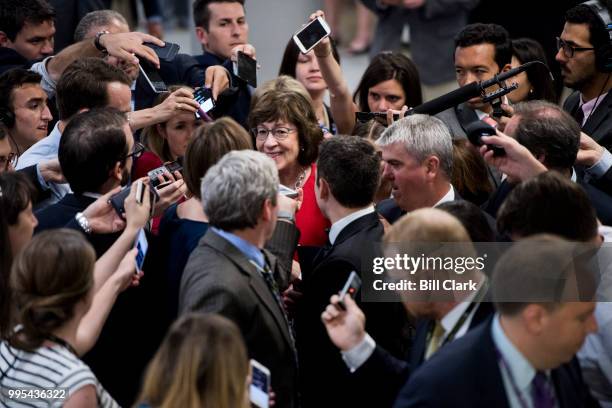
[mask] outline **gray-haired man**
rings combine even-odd
[[[295,202],[278,194],[279,181],[276,166],[270,158],[257,151],[231,151],[208,171],[202,182],[202,198],[205,212],[209,219],[210,228],[190,256],[182,277],[179,299],[179,313],[183,314],[192,311],[218,313],[233,320],[239,327],[245,340],[250,356],[270,369],[273,390],[276,394],[276,405],[280,407],[297,407],[297,363],[293,336],[281,300],[280,291],[286,288],[289,278],[283,274],[278,258],[262,248],[271,237],[277,243],[275,252],[282,252],[283,262],[291,259],[297,240],[296,229],[291,219],[295,210]],[[279,231],[293,237],[289,239],[279,237]]]

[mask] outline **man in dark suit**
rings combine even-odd
[[[605,22],[595,13],[592,7],[580,4],[567,11],[565,18],[565,25],[560,37],[559,49],[556,55],[556,59],[561,66],[561,71],[564,85],[575,90],[564,103],[563,108],[575,118],[584,132],[608,150],[612,150],[612,94],[608,92],[612,87],[611,68],[605,67],[609,58],[610,41],[605,24],[609,24],[610,18]],[[609,10],[602,4],[602,13],[607,14]]]
[[[382,158],[385,164],[382,176],[392,183],[392,199],[385,200],[378,204],[377,210],[391,223],[395,222],[401,215],[419,208],[428,207],[433,207],[444,202],[456,200],[458,196],[450,182],[450,177],[452,169],[452,138],[446,125],[438,118],[415,114],[402,119],[390,126],[376,142],[382,149]]]
[[[537,235],[517,243],[500,258],[493,273],[491,293],[498,313],[486,323],[442,350],[413,374],[395,402],[395,408],[422,407],[516,407],[523,406],[546,407],[586,407],[597,406],[582,379],[580,369],[574,356],[582,344],[587,334],[598,330],[594,315],[594,303],[589,301],[577,302],[582,299],[591,299],[592,293],[568,299],[566,289],[571,293],[577,289],[569,287],[583,269],[567,267],[575,248],[573,244],[551,235]]]
[[[416,333],[409,356],[405,359],[395,358],[367,333],[364,325],[368,322],[363,313],[352,299],[346,299],[346,312],[337,307],[338,298],[335,294],[322,316],[331,341],[342,351],[343,358],[353,375],[353,389],[370,393],[375,390],[376,403],[372,406],[382,407],[391,405],[400,388],[412,372],[440,348],[462,336],[490,316],[492,309],[489,303],[478,303],[486,299],[486,279],[480,270],[467,271],[463,278],[478,282],[478,289],[451,299],[442,297],[426,290],[414,295],[409,291],[400,292],[404,307],[416,320]],[[455,217],[441,210],[426,208],[411,212],[394,224],[385,237],[385,243],[428,242],[469,242],[470,238],[466,230]],[[398,280],[421,276],[422,271],[416,271],[415,275],[403,273],[392,276]],[[387,259],[396,255],[385,252]],[[473,250],[470,244],[467,250],[472,254]],[[370,282],[364,284],[365,291]],[[426,296],[425,300],[419,295]]]
[[[546,168],[559,172],[566,177],[579,184],[587,193],[601,221],[607,225],[612,223],[612,197],[588,182],[583,171],[575,171],[574,167],[579,149],[580,139],[580,129],[571,116],[556,105],[543,101],[531,101],[516,105],[513,116],[508,122],[505,128],[506,133],[528,149]],[[494,194],[487,206],[487,210],[492,216],[496,215],[505,198],[512,188],[520,181],[508,177]]]
[[[196,35],[202,46],[203,53],[194,57],[204,69],[216,65],[221,65],[227,69],[231,76],[231,88],[224,92],[225,101],[221,101],[222,106],[217,106],[216,110],[228,115],[245,127],[250,106],[251,98],[251,88],[242,80],[233,74],[232,61],[231,62],[232,51],[237,47],[250,56],[254,56],[255,52],[253,47],[248,42],[249,27],[246,18],[244,7],[244,0],[195,0],[193,4],[193,15]]]
[[[466,26],[455,38],[454,62],[457,82],[459,86],[490,79],[495,75],[510,69],[512,50],[509,35],[503,27],[495,24],[486,24],[478,23]],[[442,112],[437,115],[449,128],[454,139],[466,137],[465,128],[469,123],[486,118],[492,111],[491,104],[483,103],[481,97],[475,97],[464,103]]]
[[[279,176],[273,161],[260,153],[252,151],[235,151],[227,154],[208,171],[202,182],[202,198],[205,212],[209,218],[210,228],[190,256],[182,277],[179,298],[179,314],[193,311],[218,313],[233,320],[241,330],[250,356],[271,370],[272,389],[276,394],[276,404],[280,407],[297,407],[297,358],[293,335],[282,302],[280,292],[288,286],[289,276],[282,276],[278,258],[262,248],[279,224],[287,224],[295,233],[295,227],[292,220],[295,204],[288,198],[278,195]],[[286,255],[290,258],[297,241],[293,239],[285,239]],[[287,199],[291,210],[286,211]]]
[[[321,146],[318,159],[315,189],[318,205],[322,212],[333,223],[329,232],[329,244],[315,257],[312,271],[302,270],[302,296],[296,307],[296,328],[300,361],[300,377],[303,407],[338,406],[356,404],[369,405],[360,393],[353,392],[349,372],[336,347],[331,343],[319,316],[327,305],[331,295],[341,290],[352,270],[363,279],[363,274],[372,273],[363,266],[371,264],[371,259],[382,254],[380,244],[385,231],[372,203],[378,184],[380,169],[380,159],[373,145],[366,140],[350,137],[338,137],[324,141]],[[409,344],[406,313],[399,303],[359,303],[367,318],[368,330],[375,339],[397,357],[402,358]],[[371,405],[377,403],[379,395],[372,395]]]

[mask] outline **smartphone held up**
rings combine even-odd
[[[325,20],[319,16],[297,32],[293,37],[293,40],[303,54],[305,54],[312,50],[317,44],[331,34],[331,29]]]

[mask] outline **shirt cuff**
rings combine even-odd
[[[602,177],[612,166],[612,153],[606,149],[604,149],[604,153],[598,162],[592,166],[586,169],[587,174],[592,178],[597,179]]]
[[[49,56],[41,61],[36,63],[31,66],[30,70],[39,74],[42,78],[41,82],[41,86],[46,93],[49,99],[50,99],[55,95],[56,91],[56,83],[51,77],[47,69],[47,65],[50,60],[54,56]]]
[[[342,351],[341,353],[344,361],[351,373],[355,372],[358,368],[362,366],[365,362],[373,353],[376,347],[376,343],[367,332],[364,339],[358,344],[346,352]]]
[[[36,172],[38,180],[39,183],[43,191],[44,190],[49,190],[50,188],[49,184],[47,182],[43,177],[40,171],[40,168],[38,164],[36,164]]]

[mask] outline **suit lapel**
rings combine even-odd
[[[377,213],[375,212],[363,216],[355,220],[346,226],[339,234],[334,242],[334,246],[338,245],[345,241],[354,235],[365,229],[374,227],[380,223]]]
[[[240,272],[248,277],[250,286],[255,294],[259,299],[261,303],[270,313],[289,345],[293,348],[293,342],[289,333],[289,328],[284,316],[277,303],[272,293],[256,268],[236,247],[213,231],[209,229],[203,239],[204,243],[209,245],[233,263],[237,267]],[[270,267],[272,271],[276,273],[276,260],[266,253],[266,257],[270,262]]]
[[[599,141],[603,135],[597,135],[596,132],[600,125],[608,118],[610,110],[610,105],[612,105],[612,92],[609,92],[603,100],[599,104],[597,108],[591,114],[588,118],[583,128],[584,132],[594,138],[594,140]]]
[[[490,318],[487,323],[476,329],[474,335],[478,337],[480,343],[476,349],[481,351],[480,358],[473,359],[474,363],[478,368],[474,372],[479,373],[479,390],[481,391],[479,403],[476,406],[483,407],[490,407],[509,408],[508,399],[501,374],[499,365],[491,332],[492,319]]]

